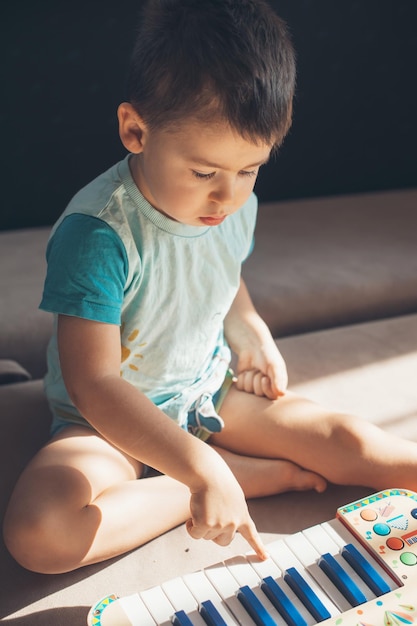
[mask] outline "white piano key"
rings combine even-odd
[[[181,577],[178,577],[165,582],[161,585],[164,592],[176,611],[183,610],[191,620],[194,626],[207,626],[198,611],[198,603],[190,591]]]
[[[356,548],[364,557],[366,559],[371,561],[373,566],[377,570],[379,574],[392,590],[397,589],[399,585],[395,582],[392,578],[378,562],[366,549],[359,541],[346,527],[339,519],[334,519],[321,525],[333,540],[338,544],[341,550],[345,545],[349,543],[353,544]]]
[[[153,618],[148,609],[141,598],[138,593],[132,595],[123,597],[118,599],[120,605],[132,626],[155,626],[156,622]]]
[[[237,581],[223,563],[220,563],[213,566],[206,568],[204,572],[213,586],[232,612],[240,624],[249,626],[255,623],[250,617],[238,599],[236,594],[240,586]]]
[[[255,571],[260,579],[262,579],[267,576],[271,576],[275,579],[282,577],[283,573],[272,558],[269,558],[263,561],[260,560],[256,555],[251,553],[246,555],[247,560]]]
[[[211,583],[203,571],[202,571],[191,574],[185,574],[183,578],[186,585],[199,604],[206,600],[211,600],[217,610],[229,626],[239,626],[239,623],[229,610],[222,598]]]
[[[313,546],[302,537],[301,533],[297,533],[298,541],[291,542],[291,548],[286,542],[291,536],[268,545],[268,552],[277,564],[282,571],[294,566],[304,578],[333,617],[339,615],[341,611],[351,608],[347,602],[316,564],[320,554],[314,550]],[[328,583],[332,586],[330,597],[324,586]],[[289,590],[291,597],[296,597],[293,591]],[[310,564],[313,564],[313,571],[310,571]],[[296,601],[301,604],[300,599]]]
[[[146,590],[140,593],[141,598],[158,625],[161,626],[171,626],[171,618],[175,612],[175,608],[168,599],[160,585]]]
[[[321,525],[316,525],[303,530],[302,534],[316,551],[321,555],[328,552],[333,555],[338,553],[341,547],[325,529],[323,524]]]
[[[326,532],[324,523],[323,525],[318,525],[302,531],[315,548],[320,550],[320,554],[330,553],[342,568],[348,575],[364,595],[367,601],[375,599],[375,595],[347,562],[343,558],[340,553],[341,547],[328,532]]]

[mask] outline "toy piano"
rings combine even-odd
[[[90,609],[88,626],[237,626],[308,626],[319,623],[325,626],[401,626],[417,623],[417,494],[406,490],[392,489],[381,492],[339,508],[334,520],[309,528],[268,544],[269,559],[261,562],[253,555],[234,557],[203,570],[180,577],[133,595],[119,598],[114,595],[107,596]]]

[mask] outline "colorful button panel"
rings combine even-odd
[[[351,531],[374,555],[379,562],[388,566],[391,576],[400,586],[407,580],[417,577],[417,493],[405,490],[393,489],[379,492],[370,496],[347,505],[338,510],[337,516],[342,519]]]

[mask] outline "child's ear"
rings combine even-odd
[[[131,104],[127,102],[124,102],[119,105],[117,112],[119,124],[119,132],[120,138],[124,146],[129,152],[137,154],[142,152],[144,143],[144,136],[146,133],[146,125],[142,119],[135,110]]]

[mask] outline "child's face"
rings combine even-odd
[[[181,129],[171,132],[160,130],[145,130],[142,139],[142,150],[131,159],[132,174],[141,192],[154,208],[169,217],[184,224],[198,226],[216,226],[242,206],[252,192],[260,166],[268,160],[272,147],[261,143],[256,145],[236,134],[229,126],[222,124],[207,125],[189,122],[182,125]]]

